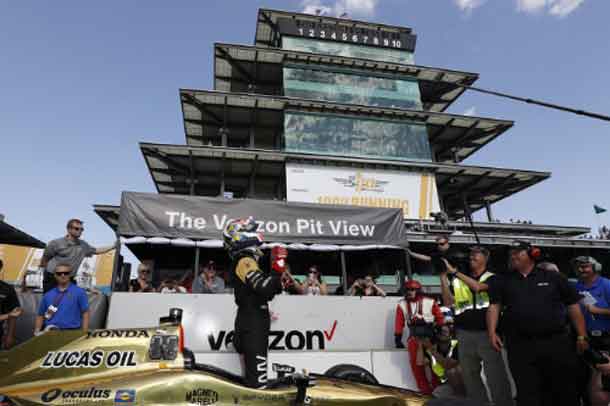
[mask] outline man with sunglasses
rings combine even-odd
[[[69,264],[60,264],[55,267],[54,276],[56,280],[56,286],[44,294],[38,309],[38,314],[36,318],[34,334],[38,335],[44,327],[44,329],[51,327],[61,330],[68,330],[81,329],[87,332],[89,325],[89,305],[87,295],[83,289],[71,283],[70,278],[72,270]]]
[[[84,240],[80,238],[84,230],[83,221],[76,219],[70,219],[67,224],[67,233],[64,237],[53,240],[48,243],[40,263],[40,267],[45,270],[43,284],[43,289],[45,293],[52,289],[56,284],[56,280],[54,276],[55,269],[59,263],[68,264],[72,271],[70,277],[73,281],[82,262],[85,257],[89,257],[95,254],[103,254],[116,248],[118,242],[112,245],[96,248],[93,247]]]
[[[455,251],[451,248],[448,236],[444,235],[440,235],[435,238],[436,245],[435,250],[430,255],[426,255],[414,252],[409,249],[408,254],[417,260],[431,263],[433,269],[436,273],[441,274],[447,271],[445,260],[455,266],[457,263],[456,259],[457,255]]]

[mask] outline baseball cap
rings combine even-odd
[[[532,247],[530,243],[526,241],[520,240],[516,240],[511,243],[510,251],[515,251],[530,250]]]

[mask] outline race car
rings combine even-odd
[[[213,366],[196,363],[192,352],[184,348],[180,309],[171,309],[169,316],[161,318],[159,327],[143,329],[94,330],[85,334],[81,331],[49,331],[0,355],[0,394],[16,405],[93,405],[97,406],[168,405],[321,405],[363,405],[412,406],[437,405],[436,401],[415,392],[378,384],[368,371],[344,367],[332,368],[323,375],[311,375],[296,372],[288,365],[274,365],[278,378],[268,382],[264,389],[256,389],[245,386],[242,377]]]

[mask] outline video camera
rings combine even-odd
[[[421,319],[415,319],[409,326],[410,334],[417,338],[428,338],[432,339],[435,335],[435,329],[433,324],[425,321]]]
[[[592,347],[585,351],[582,355],[582,359],[594,369],[598,364],[606,364],[609,362],[602,352]],[[610,376],[606,375],[602,375],[601,378],[602,389],[606,392],[610,392]]]

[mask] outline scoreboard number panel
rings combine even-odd
[[[280,34],[314,39],[330,41],[405,50],[413,53],[415,48],[416,36],[407,32],[397,32],[380,29],[371,29],[360,27],[352,27],[336,24],[321,22],[304,21],[288,18],[278,18],[277,22]]]

